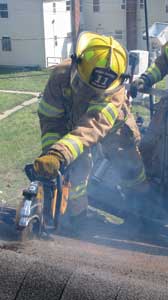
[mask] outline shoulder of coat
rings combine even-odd
[[[52,70],[51,76],[53,77],[56,76],[69,74],[71,66],[71,59],[67,59],[63,61],[59,64],[53,67]]]
[[[166,42],[161,48],[161,54],[167,53],[168,49],[168,42]]]

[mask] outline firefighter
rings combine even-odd
[[[89,149],[100,141],[104,144],[104,148],[107,155],[116,166],[116,156],[118,156],[117,162],[126,183],[130,186],[134,186],[141,185],[146,179],[143,165],[137,145],[140,139],[140,135],[133,116],[128,108],[125,90],[124,86],[122,85],[127,68],[128,60],[127,52],[121,44],[112,37],[84,31],[78,37],[76,48],[76,53],[69,59],[56,66],[53,71],[45,88],[43,96],[39,104],[38,112],[42,135],[41,139],[43,152],[42,155],[35,160],[34,165],[36,172],[43,176],[49,177],[56,176],[58,171],[62,166],[66,167],[69,166],[71,182],[71,189],[69,203],[69,211],[72,220],[86,214],[88,205],[87,192],[88,177],[92,166],[91,156]]]
[[[167,101],[165,98],[165,102],[163,99],[155,105],[154,110],[154,114],[149,125],[147,132],[144,136],[142,140],[139,148],[142,155],[145,167],[146,172],[149,179],[158,178],[158,179],[162,177],[162,166],[165,162],[162,162],[162,156],[161,154],[163,151],[162,147],[164,138],[163,127],[164,127],[163,123],[165,119],[165,113],[167,110]],[[154,84],[158,82],[163,79],[168,72],[168,42],[161,48],[161,55],[157,57],[155,61],[144,73],[140,75],[140,77],[133,81],[130,87],[130,94],[134,99],[137,95],[137,91],[143,92],[148,90]]]
[[[132,97],[133,98],[134,98],[138,95],[137,94],[138,91],[143,92],[148,90],[154,84],[158,82],[164,78],[164,76],[168,74],[168,43],[166,43],[162,48],[161,55],[157,57],[154,63],[147,69],[145,73],[141,74],[139,78],[132,82],[131,86],[130,87],[130,93]]]

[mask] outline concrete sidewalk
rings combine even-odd
[[[0,92],[8,93],[23,94],[33,95],[38,97],[40,94],[40,92],[25,91],[21,91],[9,90],[1,90],[0,88]]]
[[[36,97],[34,97],[29,100],[24,101],[22,104],[16,106],[11,109],[7,110],[4,112],[0,112],[0,120],[2,120],[6,118],[10,115],[19,110],[24,108],[25,107],[35,103],[38,102],[40,96],[40,92],[24,91],[7,90],[0,90],[0,92],[7,93],[22,94],[31,95]]]
[[[39,98],[35,97],[31,99],[23,102],[22,104],[18,105],[13,108],[9,110],[4,111],[6,112],[1,113],[0,118],[0,120],[2,120],[6,118],[10,115],[19,110],[24,108],[25,107],[35,103],[38,102]]]

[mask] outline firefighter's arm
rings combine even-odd
[[[163,46],[161,55],[157,57],[154,63],[149,67],[145,73],[148,77],[152,85],[157,82],[163,79],[166,74],[168,74],[168,43],[167,43]]]
[[[132,82],[131,86],[130,87],[130,94],[134,99],[137,95],[137,93],[138,91],[143,92],[147,91],[152,85],[162,80],[167,73],[168,75],[168,43],[163,46],[161,55],[157,57],[155,61],[139,78]]]
[[[105,102],[97,103],[96,101],[92,101],[87,111],[84,116],[80,120],[76,128],[62,138],[56,144],[51,147],[50,151],[54,153],[54,151],[59,151],[65,157],[67,165],[74,160],[80,155],[81,155],[86,148],[90,147],[95,144],[107,135],[112,128],[115,122],[119,112],[120,106],[117,101]],[[124,91],[123,89],[121,97],[124,99]]]
[[[41,99],[39,103],[38,112],[41,130],[41,137],[42,149],[43,153],[46,153],[48,149],[60,139],[66,132],[64,114],[64,110],[61,96],[61,92],[59,87],[56,83],[54,79],[54,73],[49,80],[44,91],[43,97]]]

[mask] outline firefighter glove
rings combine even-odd
[[[45,155],[39,157],[35,160],[34,165],[34,169],[36,173],[40,176],[48,178],[52,178],[56,177],[61,166],[62,160],[63,162],[63,158],[62,155],[58,152],[53,151],[49,152]]]
[[[130,86],[130,94],[132,98],[135,98],[137,95],[138,91],[141,92],[145,92],[152,86],[151,82],[149,78],[146,74],[142,74],[139,78],[132,82]]]

